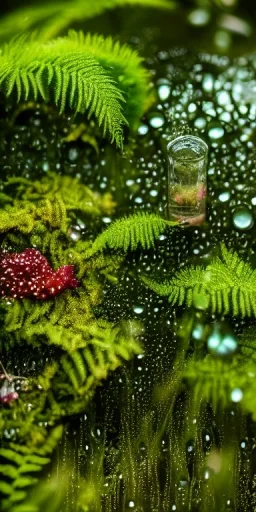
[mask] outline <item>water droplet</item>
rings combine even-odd
[[[133,309],[134,313],[138,314],[142,314],[144,310],[144,307],[140,306],[135,306]]]
[[[219,194],[218,199],[222,202],[227,202],[230,198],[230,193],[228,192],[223,192]]]
[[[42,163],[42,170],[45,172],[49,171],[49,163],[45,161],[45,162]]]
[[[171,89],[169,85],[165,84],[161,84],[158,88],[158,94],[161,101],[166,101],[170,95]]]
[[[232,354],[236,351],[237,347],[237,341],[235,337],[225,325],[215,324],[212,332],[208,338],[207,343],[208,350],[216,355],[220,355],[224,356]]]
[[[224,133],[224,130],[222,126],[216,124],[211,127],[208,132],[209,137],[213,140],[217,140],[223,137]]]
[[[202,8],[197,8],[199,9],[194,9],[188,16],[188,21],[193,25],[197,26],[201,26],[205,25],[209,22],[210,18],[210,11],[207,10]]]
[[[207,480],[210,478],[210,471],[208,470],[207,469],[204,473],[204,479]]]
[[[218,93],[217,97],[217,101],[220,106],[224,106],[229,104],[231,103],[231,99],[229,93],[225,91],[222,91]]]
[[[195,103],[191,103],[188,107],[188,112],[190,113],[194,113],[196,111],[197,107]]]
[[[143,124],[141,124],[138,129],[138,133],[141,135],[146,135],[149,129],[147,125]]]
[[[68,151],[68,156],[69,160],[73,162],[74,161],[78,158],[78,150],[75,148],[73,148]]]
[[[201,324],[196,324],[193,329],[192,331],[192,335],[193,339],[197,340],[199,341],[203,339],[204,330],[204,326]]]
[[[151,190],[150,193],[151,197],[156,197],[158,195],[158,191],[156,190]]]
[[[205,92],[212,92],[214,82],[213,79],[212,75],[208,74],[206,74],[203,80],[202,86]]]
[[[153,114],[152,114],[149,120],[150,125],[154,128],[159,128],[163,126],[165,122],[165,119],[163,115],[159,113],[155,113]]]
[[[240,402],[243,396],[243,393],[241,389],[239,388],[234,388],[232,391],[230,396],[232,401],[236,403]]]
[[[206,124],[206,119],[201,117],[195,120],[194,124],[196,128],[201,129],[205,128]]]
[[[246,206],[242,206],[242,207],[237,208],[233,214],[232,218],[234,226],[239,229],[244,230],[250,229],[253,225],[254,224],[254,220],[251,211]]]

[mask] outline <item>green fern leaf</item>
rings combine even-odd
[[[196,301],[199,294],[205,298],[209,308],[213,313],[241,315],[242,317],[249,316],[256,316],[256,271],[251,268],[249,264],[240,259],[235,252],[229,252],[222,244],[221,249],[222,259],[216,257],[212,263],[205,268],[201,267],[182,269],[171,281],[162,283],[157,283],[145,277],[142,278],[143,282],[156,293],[169,296],[169,301],[173,304],[192,306]]]
[[[148,71],[142,67],[143,60],[135,51],[130,49],[127,45],[121,45],[118,41],[114,43],[111,37],[104,38],[102,35],[93,35],[89,34],[85,35],[81,32],[69,31],[68,39],[70,47],[75,51],[79,48],[85,52],[91,54],[100,63],[103,68],[111,69],[111,75],[122,91],[126,102],[123,107],[125,118],[128,120],[130,127],[135,128],[140,118],[144,113],[147,106],[150,77]]]
[[[21,502],[25,500],[28,494],[30,487],[35,486],[38,480],[34,475],[35,471],[38,472],[42,471],[43,467],[50,462],[50,458],[43,455],[50,455],[60,440],[63,430],[62,426],[58,426],[49,433],[49,437],[45,439],[45,442],[41,448],[32,447],[32,448],[14,443],[10,443],[9,448],[0,448],[0,455],[2,463],[0,466],[0,493],[4,494],[1,504],[1,510],[19,510],[23,505]],[[5,477],[8,477],[9,483],[5,482]]]
[[[241,352],[245,358],[249,361],[256,361],[256,328],[251,326],[251,327],[247,328],[239,337],[239,347]]]
[[[9,97],[16,89],[17,100],[31,98],[36,100],[40,97],[47,102],[52,100],[59,108],[61,113],[69,107],[74,113],[86,113],[89,118],[93,115],[103,129],[103,135],[109,134],[112,142],[116,142],[118,146],[122,146],[122,126],[127,123],[122,111],[124,99],[122,94],[112,77],[91,54],[85,53],[83,48],[76,44],[76,49],[70,48],[70,38],[58,39],[45,44],[40,44],[32,38],[28,38],[24,41],[23,37],[12,41],[3,47],[0,57],[0,88]]]
[[[155,241],[166,228],[168,226],[174,226],[178,224],[175,222],[167,221],[154,214],[144,213],[140,213],[124,218],[119,219],[112,223],[109,228],[98,236],[92,246],[91,253],[103,250],[107,247],[115,249],[122,249],[126,251],[129,249],[135,250],[140,244],[144,249],[148,249],[153,246]]]
[[[187,379],[193,390],[193,399],[198,402],[203,401],[211,404],[215,410],[219,407],[225,407],[229,405],[231,401],[231,394],[232,390],[239,387],[241,383],[241,377],[239,371],[239,364],[236,362],[219,360],[209,355],[202,360],[198,361],[191,359],[188,363],[184,372],[184,378]]]
[[[61,365],[75,392],[81,395],[87,393],[89,388],[96,385],[99,381],[106,378],[109,372],[114,370],[121,364],[122,359],[129,360],[133,354],[137,354],[141,352],[141,346],[133,336],[127,337],[127,333],[125,333],[125,323],[121,326],[114,327],[103,321],[100,324],[93,323],[88,329],[89,338],[86,348],[65,354],[61,359]]]

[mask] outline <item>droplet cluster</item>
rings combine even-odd
[[[26,297],[31,297],[42,300],[51,298],[59,294],[67,288],[74,288],[78,286],[78,282],[75,277],[73,271],[73,266],[66,265],[61,267],[56,271],[52,269],[47,260],[37,249],[29,248],[18,254],[14,253],[1,253],[0,258],[0,296],[22,299]]]

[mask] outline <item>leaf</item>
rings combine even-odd
[[[157,283],[145,277],[141,279],[147,286],[160,295],[167,295],[171,304],[176,304],[181,305],[185,304],[189,307],[196,304],[195,303],[199,294],[205,301],[212,313],[240,315],[243,317],[248,316],[256,316],[256,271],[251,268],[249,264],[245,262],[238,257],[237,253],[230,251],[230,253],[222,243],[221,248],[222,258],[215,258],[212,263],[205,268],[200,266],[183,269],[177,273],[171,281],[166,281],[162,283]]]
[[[35,447],[29,448],[26,446],[15,443],[10,443],[10,448],[0,448],[0,455],[2,463],[0,466],[0,490],[5,496],[1,503],[2,507],[1,510],[22,510],[23,504],[18,502],[24,502],[27,496],[30,487],[35,486],[38,480],[34,475],[35,471],[40,472],[46,464],[50,463],[50,459],[39,455],[40,451],[50,455],[60,440],[63,430],[62,426],[58,426],[52,430],[46,438],[42,447],[38,449]],[[5,482],[6,475],[10,483]],[[27,510],[30,510],[29,505]]]
[[[60,112],[70,109],[75,113],[86,114],[89,119],[93,115],[103,130],[103,135],[109,134],[112,142],[116,142],[118,146],[122,146],[122,128],[127,122],[122,112],[124,99],[121,91],[117,86],[110,72],[103,68],[92,54],[85,51],[79,44],[73,49],[69,37],[57,39],[41,45],[33,36],[27,38],[21,37],[13,40],[4,46],[0,55],[0,88],[8,97],[16,91],[17,101],[33,98],[36,102],[39,97],[45,102],[53,101],[59,108]]]
[[[92,254],[98,251],[101,251],[107,247],[114,249],[121,249],[125,251],[129,249],[134,250],[140,245],[141,245],[143,249],[148,249],[154,245],[156,239],[163,233],[167,226],[174,226],[178,224],[175,222],[167,221],[160,217],[154,214],[144,213],[138,213],[131,216],[119,219],[112,223],[107,230],[106,230],[97,237],[92,246]]]

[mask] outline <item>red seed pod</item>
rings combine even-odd
[[[0,253],[0,297],[8,297],[21,299],[25,297],[32,297],[43,300],[51,298],[59,294],[67,288],[76,288],[79,284],[74,274],[72,265],[60,267],[57,271],[53,270],[44,256],[37,250],[32,248],[28,248],[21,253]]]

